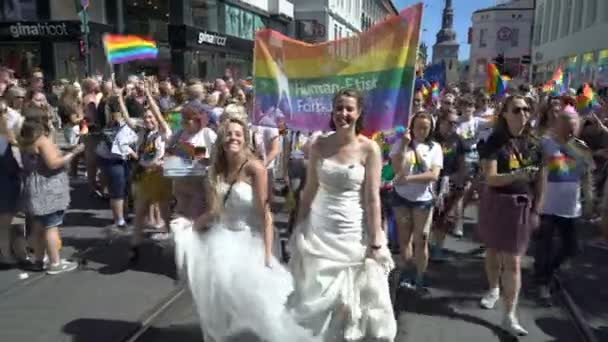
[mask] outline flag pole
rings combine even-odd
[[[412,115],[413,105],[413,99],[415,95],[416,75],[416,68],[418,59],[418,55],[420,47],[420,41],[422,33],[423,22],[423,15],[424,7],[421,2],[415,6],[419,6],[420,10],[419,21],[418,33],[417,34],[418,36],[416,44],[416,51],[414,65],[414,71],[412,81],[411,91],[410,95],[408,113],[406,120],[407,124],[405,129],[410,129],[410,119],[414,116]]]

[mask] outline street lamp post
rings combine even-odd
[[[84,48],[83,55],[84,53],[85,73],[86,77],[90,76],[91,72],[90,46],[89,37],[90,30],[89,23],[88,6],[89,8],[89,0],[75,0],[76,10],[80,19],[81,25],[81,31],[82,37],[84,44]]]

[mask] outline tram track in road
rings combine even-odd
[[[176,285],[176,287],[166,296],[160,300],[149,310],[143,313],[140,318],[136,323],[136,327],[135,327],[125,335],[126,336],[118,341],[122,342],[135,342],[140,341],[140,339],[153,325],[156,320],[164,314],[170,311],[173,306],[180,298],[186,294],[187,288],[182,285]]]
[[[563,308],[575,326],[577,331],[581,338],[581,342],[599,342],[599,339],[595,335],[595,334],[585,318],[580,307],[576,303],[573,299],[563,281],[562,281],[558,275],[555,279],[556,288]]]

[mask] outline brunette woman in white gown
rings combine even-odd
[[[299,211],[299,221],[291,243],[292,257],[290,264],[294,278],[295,289],[287,305],[299,323],[309,328],[324,341],[393,341],[396,334],[396,324],[390,298],[388,283],[388,273],[394,266],[381,226],[380,205],[381,157],[379,146],[371,140],[361,135],[363,99],[356,90],[342,90],[335,95],[332,122],[335,133],[317,138],[311,145],[307,180],[302,196]]]
[[[246,123],[236,118],[229,118],[220,125],[217,139],[212,156],[212,163],[206,197],[210,200],[207,212],[194,222],[182,217],[172,222],[176,245],[176,261],[182,275],[186,275],[199,316],[205,342],[242,341],[250,342],[261,341],[270,342],[315,341],[310,332],[301,327],[286,313],[285,303],[289,294],[293,290],[291,274],[284,268],[273,254],[273,226],[267,198],[267,174],[265,166],[251,154],[247,143],[249,139]]]

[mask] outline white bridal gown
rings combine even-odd
[[[381,249],[377,260],[366,257],[367,245],[365,211],[363,204],[363,186],[365,175],[365,167],[359,163],[347,165],[328,159],[323,159],[316,165],[319,182],[318,192],[312,203],[309,216],[298,226],[291,243],[292,257],[290,264],[293,273],[296,290],[290,297],[288,306],[299,323],[311,329],[326,342],[341,341],[394,341],[397,329],[392,307],[388,283],[388,274],[394,265],[390,252],[386,247]]]
[[[272,342],[298,342],[317,341],[310,332],[297,324],[285,309],[285,302],[293,289],[292,276],[280,263],[277,259],[273,258],[272,268],[266,267],[264,261],[264,246],[261,223],[255,208],[253,189],[251,185],[242,181],[235,183],[226,202],[225,209],[219,220],[206,231],[193,231],[191,221],[184,219],[177,219],[172,222],[176,245],[176,261],[181,274],[186,276],[193,296],[206,342],[221,342],[234,341],[253,342],[257,341]],[[220,198],[224,197],[229,185],[224,183],[220,187]]]

